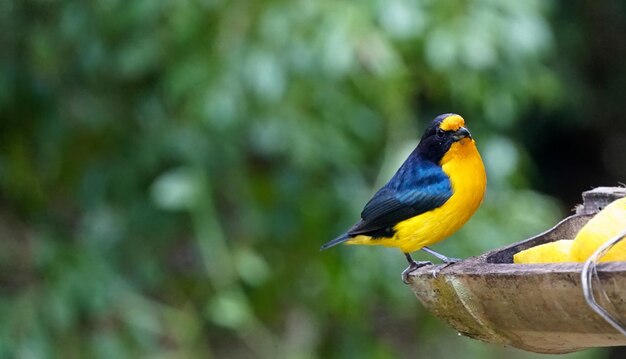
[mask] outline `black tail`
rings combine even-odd
[[[340,236],[322,245],[320,250],[324,250],[336,245],[344,242],[350,238],[347,233],[345,233]]]

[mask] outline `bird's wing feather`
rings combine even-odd
[[[452,195],[449,179],[440,168],[423,169],[417,173],[413,173],[409,176],[400,171],[400,176],[394,178],[385,186],[379,190],[365,206],[361,214],[361,220],[347,232],[351,237],[360,234],[368,234],[393,227],[399,222],[437,208],[447,201]]]

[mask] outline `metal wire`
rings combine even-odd
[[[626,229],[617,236],[606,242],[593,253],[584,264],[582,271],[581,278],[583,292],[585,299],[590,307],[617,330],[622,334],[626,336],[626,326],[623,324],[603,307],[596,302],[593,291],[593,277],[595,277],[600,285],[600,291],[606,301],[611,302],[606,293],[602,288],[598,275],[597,269],[597,265],[599,261],[609,250],[626,236]]]

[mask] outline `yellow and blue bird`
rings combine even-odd
[[[482,203],[486,187],[486,175],[483,163],[474,141],[462,117],[456,114],[443,114],[435,118],[425,131],[418,145],[392,178],[379,190],[365,206],[361,213],[361,220],[340,236],[323,245],[322,250],[341,243],[398,247],[406,256],[410,266],[402,273],[403,282],[408,282],[408,275],[414,270],[431,262],[415,262],[411,256],[412,251],[423,250],[446,263],[453,263],[459,260],[447,257],[427,247],[452,235],[466,223]]]

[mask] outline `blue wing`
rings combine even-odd
[[[452,190],[449,178],[437,164],[420,161],[416,158],[410,158],[398,171],[392,179],[374,195],[364,208],[361,214],[362,220],[350,229],[347,234],[353,236],[361,234],[370,235],[374,237],[391,237],[393,233],[393,227],[400,222],[441,206],[452,196]]]

